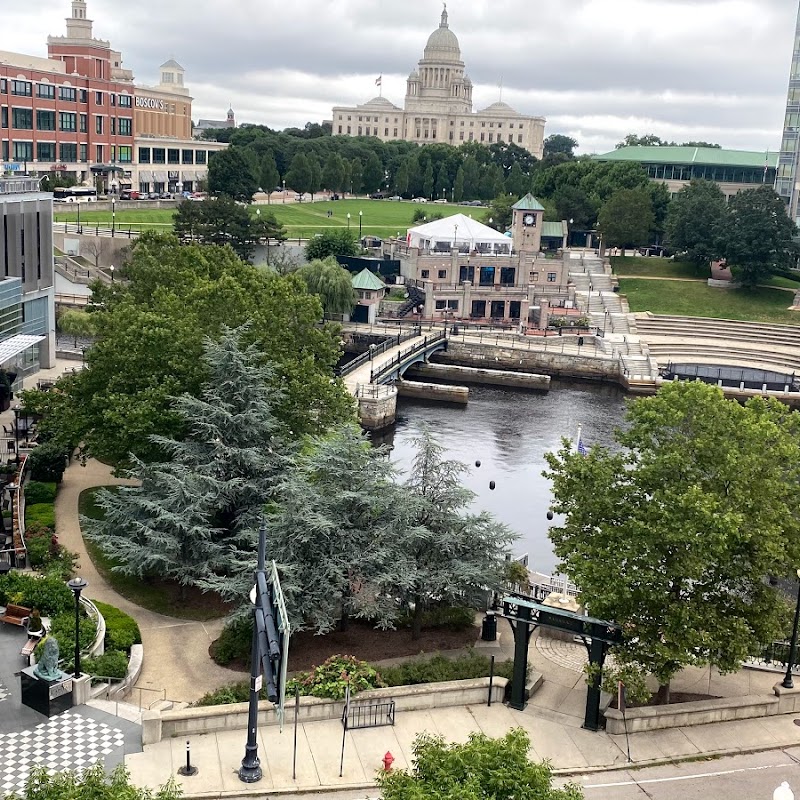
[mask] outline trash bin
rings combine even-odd
[[[496,641],[497,637],[497,618],[495,614],[487,613],[482,622],[482,630],[481,639],[484,641]]]
[[[583,346],[584,344],[584,338],[583,336],[579,336],[578,339],[578,346]]]
[[[459,328],[457,325],[453,325],[451,329],[451,333],[454,337],[455,336],[459,335]]]

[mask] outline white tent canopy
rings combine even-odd
[[[418,248],[422,250],[445,253],[457,248],[460,252],[478,252],[484,254],[508,255],[511,251],[511,240],[503,234],[463,214],[457,214],[409,229],[407,235],[407,243],[409,247]]]

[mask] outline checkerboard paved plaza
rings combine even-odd
[[[31,768],[35,766],[43,766],[54,772],[70,769],[79,770],[105,760],[105,756],[124,745],[124,735],[121,730],[71,710],[27,730],[0,735],[0,752],[2,756],[0,767],[0,794],[7,795],[13,793],[23,794]]]

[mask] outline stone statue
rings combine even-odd
[[[44,680],[51,681],[58,680],[63,676],[58,666],[59,654],[59,648],[57,640],[52,635],[45,639],[41,658],[35,667],[34,672],[35,676]]]

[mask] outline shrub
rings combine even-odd
[[[52,619],[49,634],[55,637],[58,641],[62,659],[73,652],[75,644],[75,619],[74,612],[67,612],[58,615]],[[87,650],[92,644],[97,632],[95,621],[82,613],[80,620],[80,629],[79,638],[81,650]]]
[[[32,505],[42,503],[50,503],[54,502],[57,491],[57,483],[51,482],[29,481],[24,487],[24,495],[27,504]]]
[[[54,441],[50,441],[41,444],[30,453],[29,458],[32,479],[36,481],[60,483],[67,465],[67,453],[64,446]]]
[[[55,538],[52,530],[38,522],[34,522],[26,526],[25,539],[29,561],[32,568],[39,569],[44,566],[51,560],[52,540]]]
[[[132,645],[141,643],[142,639],[138,625],[133,617],[113,606],[97,601],[93,601],[95,605],[103,616],[106,624],[105,646],[109,650],[118,650],[129,653]]]
[[[253,627],[253,620],[251,614],[230,620],[226,623],[219,637],[214,644],[213,651],[214,662],[224,666],[240,658],[249,662]]]
[[[55,529],[55,511],[53,503],[37,503],[39,504],[26,505],[24,514],[25,518],[26,526],[36,523],[47,527],[53,530]]]
[[[346,686],[350,686],[351,694],[384,686],[382,679],[374,667],[352,656],[334,655],[308,673],[301,673],[287,683],[287,694],[294,694],[298,685],[302,694],[337,700],[345,698]]]
[[[128,668],[128,655],[121,650],[109,649],[102,655],[95,658],[88,658],[82,661],[82,671],[94,675],[104,677],[121,679],[125,678]]]
[[[35,633],[41,631],[43,626],[40,613],[37,609],[33,609],[28,622],[28,633]]]
[[[74,576],[78,558],[77,554],[67,549],[61,545],[57,545],[57,551],[56,555],[51,557],[44,567],[44,572],[47,577],[51,577],[60,581],[65,582]]]
[[[490,658],[472,651],[455,659],[448,659],[441,655],[426,659],[417,659],[393,666],[381,668],[381,678],[387,686],[411,685],[488,677],[490,673]],[[495,663],[495,675],[511,679],[513,672],[513,660]]]
[[[38,608],[43,616],[54,617],[74,608],[74,595],[60,578],[50,575],[42,577],[26,573],[13,571],[0,578],[0,604],[5,605],[7,601],[19,603],[30,608]]]
[[[465,607],[453,607],[444,606],[428,609],[423,612],[422,628],[427,629],[446,628],[457,631],[469,629],[475,625],[475,613],[473,609]],[[398,627],[412,627],[412,615],[405,614],[398,619],[397,623]]]

